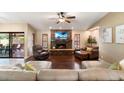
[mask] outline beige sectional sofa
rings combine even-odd
[[[124,80],[124,71],[112,70],[104,68],[89,68],[89,69],[73,70],[67,70],[63,69],[65,70],[57,69],[52,70],[48,69],[50,70],[46,69],[42,70],[37,74],[37,80],[42,81],[46,80],[48,81],[52,81],[50,80],[55,81],[57,80],[62,81],[60,80],[69,81],[74,81],[72,80],[76,81],[74,80],[78,81],[76,80],[83,81],[92,81],[101,80],[99,81],[108,80],[106,81],[110,80],[108,81],[113,80],[111,81],[116,80],[116,81],[119,80]]]
[[[100,81],[98,80],[102,81],[104,80],[107,81],[112,81],[116,80],[116,81],[120,80],[124,80],[124,71],[114,70],[112,70],[104,68],[89,68],[91,69],[80,70],[79,73],[79,80],[88,81],[86,80],[90,81],[88,80],[93,81]]]
[[[8,81],[6,80],[13,81],[37,81],[35,80],[40,81],[79,81],[77,80],[82,81],[89,81],[93,80],[91,81],[98,80],[124,80],[124,71],[114,70],[112,70],[104,68],[90,68],[88,69],[75,70],[63,69],[42,69],[38,72],[29,71],[13,70],[0,70],[0,80],[3,81],[1,80]]]
[[[41,80],[45,81],[43,80],[47,81],[46,80],[48,81],[51,80],[56,81],[56,80],[60,81],[58,80],[69,81],[74,81],[78,80],[78,71],[74,70],[64,69],[43,69],[45,70],[40,70],[40,71],[37,75],[37,80],[43,81]]]
[[[79,70],[73,69],[51,69],[51,63],[49,62],[42,62],[38,61],[40,62],[28,62],[31,63],[36,69],[36,71],[29,71],[23,70],[16,68],[8,68],[4,67],[1,69],[0,70],[0,81],[4,80],[5,81],[9,80],[10,81],[84,81],[105,80],[124,80],[124,71],[116,70],[112,70],[107,68],[108,66],[108,64],[105,64],[105,62],[92,61],[82,62],[82,68],[86,68],[84,69],[77,69]]]

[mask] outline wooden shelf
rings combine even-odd
[[[42,47],[44,48],[48,48],[48,34],[42,34]]]
[[[74,37],[74,47],[75,49],[79,49],[80,47],[80,34],[75,34]]]
[[[72,48],[72,30],[70,29],[71,30],[67,29],[52,29],[51,32],[51,48],[55,47],[56,43],[55,42],[56,38],[55,40],[55,33],[58,32],[68,32],[68,37],[66,41],[66,47],[67,49]]]

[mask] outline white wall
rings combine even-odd
[[[95,37],[97,42],[97,46],[99,46],[99,41],[100,43],[99,38],[99,28],[95,28],[97,27],[90,29],[86,31],[83,31],[82,34],[82,41],[83,43],[81,44],[86,45],[86,42],[90,34],[92,37]]]
[[[82,47],[85,47],[87,40],[89,36],[90,34],[91,36],[91,32],[89,31],[83,31],[82,34],[81,38],[82,42]]]
[[[27,36],[26,43],[27,41],[26,46],[26,52],[27,50],[26,58],[27,58],[33,55],[33,48],[32,50],[33,44],[33,33],[34,35],[36,30],[30,25],[26,25],[28,26],[27,29],[27,33],[26,38]]]
[[[23,23],[12,23],[2,24],[1,22],[0,27],[0,32],[25,32],[26,30],[27,25],[25,23],[21,24]]]
[[[40,44],[41,46],[41,43],[42,39],[41,41],[42,37],[41,39],[42,31],[36,31],[36,33],[35,40],[36,38],[35,43],[36,45]]]
[[[124,12],[112,12],[110,13],[109,13],[104,17],[93,25],[93,27],[96,26],[105,27],[103,28],[112,27],[113,29],[113,35],[112,33],[113,37],[113,42],[111,43],[103,43],[102,40],[102,31],[100,31],[100,41],[101,41],[99,45],[100,45],[100,55],[102,58],[104,60],[111,63],[119,62],[120,60],[124,59],[124,52],[123,47],[124,49],[124,44],[121,44],[115,43],[115,37],[116,39],[115,34],[115,28],[117,25],[124,24]]]
[[[51,31],[49,30],[45,31],[37,31],[36,34],[36,44],[41,45],[42,45],[42,34],[48,34],[48,48],[50,48],[51,40]]]

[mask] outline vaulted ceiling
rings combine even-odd
[[[0,23],[27,23],[33,26],[35,29],[40,30],[49,30],[49,28],[56,29],[62,28],[63,29],[69,29],[82,30],[86,30],[97,21],[99,20],[107,14],[106,12],[67,12],[66,15],[69,15],[76,16],[76,19],[71,21],[70,25],[69,23],[62,23],[56,24],[56,20],[50,20],[49,18],[55,17],[59,17],[58,16],[56,12],[6,12],[2,13],[1,11],[0,16]]]

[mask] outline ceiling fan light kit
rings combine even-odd
[[[57,19],[57,23],[56,21],[57,24],[62,23],[71,23],[71,19],[75,19],[77,17],[73,16],[67,16],[65,12],[59,12],[58,14],[57,12],[58,18],[50,18],[53,19]]]
[[[64,22],[65,22],[65,19],[63,18],[61,18],[57,21]]]

